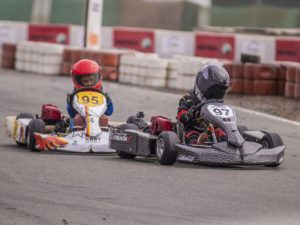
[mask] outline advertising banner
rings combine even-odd
[[[233,35],[229,35],[205,33],[197,33],[195,37],[195,54],[196,56],[222,59],[233,60],[234,58],[235,46],[235,38]]]
[[[150,30],[127,29],[126,29],[114,29],[114,35],[113,33],[114,43],[113,41],[114,47],[120,48],[131,49],[147,53],[153,53],[154,51],[154,31]]]
[[[285,61],[300,62],[300,39],[277,39],[276,42],[276,60],[281,61]]]
[[[271,36],[253,35],[248,35],[241,34],[235,36],[235,60],[239,61],[240,59],[241,61],[241,55],[244,54],[259,56],[261,61],[274,61],[275,59],[275,38]]]
[[[38,41],[42,42],[55,43],[68,45],[69,43],[69,27],[67,26],[61,25],[63,26],[57,25],[37,25],[29,24],[28,29],[28,40],[31,41]]]

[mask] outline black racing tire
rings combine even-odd
[[[21,112],[23,113],[19,113],[16,118],[16,120],[24,118],[33,119],[34,119],[34,116],[30,113],[25,113]],[[18,141],[16,141],[16,144],[19,146],[26,146],[26,142],[25,144]]]
[[[35,119],[34,118],[34,116],[30,113],[19,113],[16,118],[16,120],[23,118]]]
[[[238,126],[238,130],[240,134],[244,137],[244,132],[249,130],[248,129],[247,127],[242,125],[238,125],[237,128]]]
[[[266,133],[263,138],[262,137],[261,143],[264,148],[273,148],[284,145],[284,144],[280,136],[276,133]],[[280,165],[280,163],[272,163],[274,164],[270,164],[264,165],[267,167],[276,167]]]
[[[267,149],[273,148],[284,145],[284,144],[280,136],[276,133],[266,133],[262,139],[260,143],[265,148],[269,148]]]
[[[123,159],[133,159],[137,156],[132,154],[131,154],[118,150],[116,152],[119,157]],[[118,126],[118,129],[123,130],[130,129],[134,130],[138,130],[138,128],[135,124],[127,123],[125,124],[120,124],[122,125]]]
[[[27,148],[32,151],[39,151],[39,150],[35,148],[36,144],[36,141],[34,137],[34,132],[41,133],[45,133],[45,122],[41,119],[35,119],[29,122],[27,133],[26,135],[27,141]]]
[[[171,131],[163,131],[158,137],[157,141],[156,142],[156,146],[155,151],[156,149],[156,155],[158,160],[161,165],[173,165],[176,161],[178,152],[175,146],[175,144],[181,143],[176,133]]]

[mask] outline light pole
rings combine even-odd
[[[103,4],[103,0],[86,0],[86,10],[85,17],[84,38],[84,47],[94,49],[99,49],[101,45],[101,38],[102,18]]]

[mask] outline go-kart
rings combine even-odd
[[[101,90],[91,87],[86,87],[74,91],[69,97],[69,101],[71,105],[82,117],[84,119],[85,127],[80,130],[70,129],[70,118],[63,116],[60,111],[55,105],[49,104],[43,104],[41,117],[36,116],[36,119],[31,113],[21,113],[16,117],[7,117],[7,124],[6,133],[15,140],[17,144],[27,146],[31,151],[42,150],[53,150],[75,152],[101,152],[106,153],[115,152],[115,150],[109,148],[109,132],[107,119],[101,124],[102,119],[107,108],[106,98]],[[101,120],[99,127],[99,119]]]
[[[139,113],[135,116],[130,116],[126,123],[110,130],[110,147],[115,149],[120,158],[135,158],[136,156],[149,157],[156,157],[161,165],[173,165],[177,160],[181,161],[211,165],[262,165],[271,167],[275,167],[281,164],[284,159],[284,153],[285,147],[281,138],[278,134],[259,131],[253,131],[249,130],[244,126],[237,126],[237,117],[235,112],[232,107],[217,100],[210,100],[196,106],[195,105],[194,112],[198,111],[198,116],[197,120],[201,120],[204,130],[207,134],[208,138],[204,143],[199,143],[188,146],[185,142],[185,135],[183,125],[179,122],[172,123],[170,119],[160,116],[152,116],[151,123],[144,122],[143,113]]]

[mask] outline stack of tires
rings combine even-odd
[[[211,64],[215,64],[222,65],[224,60],[209,58],[196,57],[179,55],[175,55],[172,57],[178,61],[178,69],[177,82],[176,89],[181,90],[189,90],[193,87],[197,73],[204,65]]]
[[[3,42],[2,49],[2,57],[1,64],[2,68],[4,68],[13,69],[15,66],[15,60],[16,44],[4,43]]]
[[[119,81],[123,83],[128,83],[145,86],[154,87],[166,87],[167,81],[167,74],[168,60],[159,58],[157,54],[143,54],[139,53],[134,55],[121,55],[120,73],[120,77]]]
[[[62,45],[56,44],[45,43],[39,42],[23,41],[17,44],[16,58],[16,62],[15,66],[16,70],[28,72],[32,72],[40,74],[59,74],[61,70],[61,67],[64,47]]]
[[[167,76],[166,87],[172,89],[176,89],[177,87],[178,68],[178,61],[174,59],[169,59],[168,62],[167,72]]]
[[[246,63],[244,64],[240,62],[230,62],[223,65],[230,75],[231,81],[231,85],[229,91],[230,93],[252,95],[284,95],[285,89],[286,66],[282,65],[278,63]]]
[[[286,76],[285,91],[285,97],[290,98],[300,99],[300,65],[298,64],[294,64],[292,65],[288,65],[287,68]]]
[[[81,48],[76,48],[66,47],[64,50],[62,67],[61,74],[64,75],[69,75],[72,67],[76,62],[82,59],[90,59],[96,61],[101,67],[101,74],[103,79],[107,80],[118,81],[119,77],[119,73],[120,57],[121,54],[127,54],[127,51],[123,51],[111,49],[101,50],[93,50]]]

